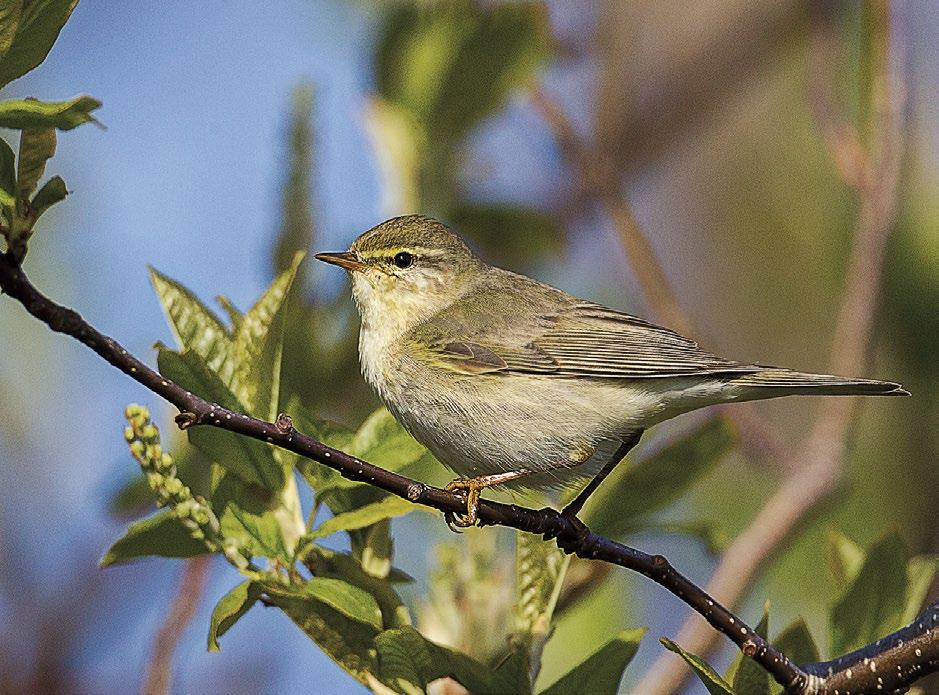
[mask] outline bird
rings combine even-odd
[[[316,259],[344,268],[351,278],[352,295],[360,317],[358,349],[362,375],[400,424],[458,477],[445,488],[466,496],[467,513],[447,516],[452,526],[465,527],[477,524],[481,491],[493,487],[518,490],[574,490],[584,487],[561,512],[573,522],[594,490],[637,443],[645,430],[665,420],[705,406],[789,396],[910,395],[896,382],[800,372],[787,368],[735,361],[707,352],[693,340],[641,318],[572,295],[535,279],[487,264],[459,236],[441,222],[423,215],[406,215],[387,220],[360,235],[346,252],[316,254]]]

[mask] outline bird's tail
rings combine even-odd
[[[755,389],[746,396],[755,399],[770,398],[787,395],[857,395],[906,396],[911,395],[898,383],[874,380],[851,378],[820,374],[803,373],[780,368],[767,368],[766,370],[742,375],[731,380],[732,384]]]

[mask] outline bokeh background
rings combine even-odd
[[[592,197],[545,115],[546,104],[561,109],[579,138],[609,155],[598,175],[630,202],[702,344],[730,357],[825,371],[857,204],[825,149],[808,100],[812,22],[825,21],[835,49],[826,56],[839,105],[850,118],[865,116],[865,3],[835,2],[821,21],[802,2],[727,0],[655,3],[606,1],[515,6],[479,43],[477,15],[495,4],[452,3],[448,11],[419,15],[408,3],[285,0],[277,3],[80,3],[44,65],[4,89],[4,96],[60,99],[87,92],[105,102],[97,115],[107,129],[87,127],[62,135],[49,173],[63,174],[74,194],[44,217],[27,262],[34,283],[142,356],[169,336],[145,270],[149,263],[208,298],[222,293],[243,308],[263,290],[292,247],[339,251],[365,229],[395,214],[423,211],[450,221],[490,260],[619,308],[653,317],[607,209]],[[121,437],[121,410],[130,400],[163,406],[83,347],[50,332],[11,302],[0,302],[0,692],[122,693],[139,688],[157,630],[178,589],[180,564],[156,560],[102,571],[96,563],[136,506],[125,488],[137,472]],[[870,376],[901,380],[914,398],[866,402],[851,438],[847,485],[792,535],[757,581],[741,611],[752,619],[769,598],[779,627],[801,613],[821,632],[832,592],[822,556],[826,529],[838,528],[863,544],[896,527],[915,552],[937,551],[939,311],[939,5],[909,2],[904,10],[911,83],[897,225],[889,245]],[[254,610],[224,639],[220,655],[205,652],[205,630],[212,605],[235,581],[231,568],[213,564],[199,609],[176,652],[176,692],[356,693],[361,691],[278,611]],[[352,307],[341,273],[308,264],[285,355],[295,391],[324,416],[353,425],[377,404],[356,375]],[[686,613],[676,600],[642,579],[616,573],[594,597],[590,621],[560,623],[558,649],[548,648],[544,669],[557,675],[620,628],[649,624],[652,636],[674,635]],[[710,521],[729,537],[745,526],[783,474],[774,455],[730,454],[665,516]],[[397,565],[419,578],[410,595],[418,601],[436,559],[434,541],[453,542],[438,520],[408,518],[396,529]],[[718,560],[700,541],[683,536],[646,533],[629,539],[644,549],[664,552],[691,577],[704,582]],[[773,426],[783,449],[797,446],[816,412],[812,404],[794,399],[746,407]],[[627,675],[626,689],[662,649],[648,638]]]

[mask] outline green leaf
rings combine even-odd
[[[912,558],[907,565],[907,582],[906,601],[904,610],[897,622],[901,625],[911,623],[921,611],[928,594],[939,565],[939,559],[933,556],[918,556]]]
[[[731,686],[705,661],[701,658],[684,650],[672,641],[664,637],[660,640],[666,648],[682,657],[691,667],[711,695],[735,695]]]
[[[262,588],[258,583],[251,581],[245,581],[235,587],[224,596],[216,605],[211,616],[208,637],[208,651],[213,652],[221,651],[217,640],[252,608],[262,594]]]
[[[35,195],[30,203],[30,207],[36,219],[37,219],[47,210],[53,205],[65,199],[69,193],[66,187],[64,180],[59,176],[55,176],[46,181]]]
[[[829,570],[839,591],[843,591],[859,572],[864,560],[864,552],[858,545],[841,533],[830,528],[827,533],[827,539],[826,558]]]
[[[434,680],[447,677],[453,678],[472,693],[503,693],[516,692],[495,671],[465,654],[437,644],[427,639],[411,626],[382,631],[375,639],[380,669],[381,681],[396,691],[403,687],[423,686]]]
[[[350,511],[339,514],[328,519],[307,537],[313,539],[323,538],[339,531],[361,529],[381,521],[406,514],[421,508],[395,495],[389,495],[378,501]]]
[[[277,491],[283,488],[287,472],[275,459],[270,445],[214,427],[194,427],[187,430],[190,442],[211,459],[247,482],[253,483],[272,491]],[[161,347],[158,353],[158,366],[161,373],[181,386],[205,399],[236,412],[244,410],[242,406],[213,371],[207,368],[198,355],[191,351],[180,353]]]
[[[44,102],[32,99],[0,101],[0,127],[24,130],[33,129],[56,128],[60,130],[69,130],[88,122],[97,122],[90,113],[101,106],[101,102],[89,96],[80,96],[64,102]]]
[[[180,283],[160,273],[151,267],[150,278],[178,345],[183,350],[191,350],[202,358],[206,366],[218,375],[223,384],[230,387],[235,364],[232,356],[233,343],[227,328],[214,313],[189,290]]]
[[[276,500],[267,490],[251,486],[236,476],[226,473],[218,483],[212,493],[211,501],[214,510],[219,519],[221,533],[227,539],[233,539],[253,556],[261,556],[289,563],[291,554],[285,544],[281,525],[273,508]]]
[[[0,3],[0,59],[11,47],[13,43],[19,23],[21,15],[23,0],[2,0]]]
[[[639,463],[627,461],[619,465],[593,495],[585,508],[582,518],[591,529],[602,535],[617,537],[636,530],[641,526],[641,518],[665,506],[677,498],[692,484],[711,470],[734,445],[733,429],[724,417],[716,417],[704,423],[693,432]]]
[[[24,0],[21,4],[21,8],[15,28],[11,27],[13,16],[9,9],[3,17],[4,25],[0,37],[0,88],[36,67],[44,60],[76,5],[79,0]],[[8,7],[17,4],[6,2]]]
[[[35,189],[39,180],[44,174],[46,162],[56,153],[56,134],[54,128],[39,128],[21,130],[20,140],[17,180],[17,196],[19,200],[26,201]]]
[[[172,558],[188,558],[209,552],[203,542],[192,538],[171,511],[163,511],[130,525],[124,535],[112,545],[100,562],[101,567],[107,567],[147,556],[158,556]]]
[[[248,408],[250,413],[269,420],[276,419],[279,407],[279,388],[283,334],[283,308],[300,263],[305,255],[301,252],[297,252],[289,268],[278,276],[271,285],[244,316],[234,337],[234,351],[236,367],[233,383],[233,391]]]
[[[363,684],[368,684],[369,674],[377,673],[377,655],[374,640],[378,633],[373,624],[350,618],[340,611],[296,589],[264,584],[265,591],[273,604],[281,608],[290,619],[333,660],[349,674]]]
[[[819,652],[811,633],[804,619],[799,618],[788,627],[772,643],[793,662],[799,665],[803,665],[818,662],[820,658]]]
[[[597,651],[551,685],[540,692],[540,695],[573,695],[581,693],[589,693],[597,695],[614,695],[618,690],[623,673],[638,649],[642,636],[646,633],[643,629],[621,631],[615,638],[605,644]]]
[[[307,548],[304,552],[304,561],[318,577],[341,579],[365,591],[374,597],[381,609],[383,625],[398,627],[411,624],[410,612],[388,579],[376,577],[366,572],[358,560],[351,555],[314,545]],[[403,576],[400,571],[395,570],[391,573],[395,576]]]
[[[312,599],[325,604],[353,620],[373,627],[380,630],[382,626],[382,615],[379,605],[372,595],[360,588],[340,579],[321,577],[313,577],[303,585],[303,593]]]
[[[737,695],[770,695],[770,681],[768,672],[754,660],[740,652],[736,658],[734,663],[727,675],[728,680],[732,677],[733,689]],[[767,605],[764,609],[762,618],[755,628],[756,633],[764,638],[768,637],[769,610]]]
[[[831,611],[831,653],[841,655],[875,641],[896,626],[904,612],[907,583],[907,570],[908,554],[904,543],[896,533],[892,532],[869,548],[863,564]]]
[[[15,207],[16,197],[16,176],[15,155],[9,144],[0,137],[0,206],[10,209],[10,215]],[[11,218],[7,218],[7,225],[11,226],[12,222]]]

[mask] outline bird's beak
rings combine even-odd
[[[361,271],[365,269],[366,265],[360,262],[353,252],[347,251],[346,252],[330,253],[322,253],[315,255],[315,259],[338,266],[350,271]]]

